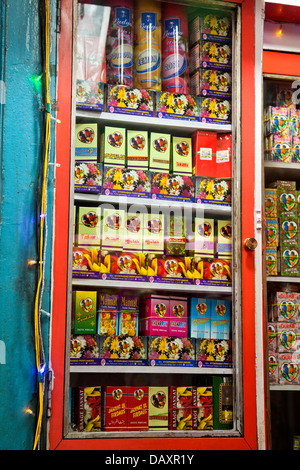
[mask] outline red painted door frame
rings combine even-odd
[[[56,180],[55,225],[53,268],[53,309],[51,355],[51,366],[54,372],[54,385],[52,395],[52,413],[49,429],[49,449],[71,449],[136,450],[140,449],[191,450],[220,450],[257,449],[255,350],[255,318],[254,289],[255,277],[254,254],[242,249],[243,280],[242,284],[243,296],[243,388],[244,416],[244,436],[237,438],[218,438],[160,439],[152,438],[130,439],[82,439],[70,440],[63,437],[65,343],[68,252],[69,187],[66,183],[70,171],[71,119],[72,55],[72,0],[62,0],[62,12],[58,59],[59,66],[57,98],[58,102],[58,118],[61,122],[57,127],[56,150],[58,167]],[[242,31],[241,45],[242,49],[241,71],[242,75],[241,95],[242,179],[242,240],[255,236],[254,216],[249,218],[249,214],[254,214],[255,136],[255,82],[254,78],[255,62],[255,0],[237,0],[237,4],[241,3]]]

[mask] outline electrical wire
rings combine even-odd
[[[46,239],[44,235],[46,224],[47,190],[48,164],[48,159],[50,140],[50,103],[49,80],[49,58],[50,54],[49,39],[49,21],[50,17],[49,10],[49,1],[45,0],[45,61],[45,74],[46,112],[45,135],[45,143],[43,169],[41,200],[41,213],[39,232],[39,274],[35,299],[34,312],[34,326],[35,348],[35,354],[36,366],[38,377],[38,415],[33,446],[33,450],[36,450],[39,442],[41,431],[43,415],[44,399],[43,372],[42,367],[45,367],[44,358],[44,353],[42,343],[40,325],[41,293],[43,285],[44,273],[44,260],[45,248],[44,244]]]

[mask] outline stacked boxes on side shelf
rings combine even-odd
[[[296,105],[292,101],[292,95],[291,90],[285,88],[281,85],[277,85],[276,94],[276,105],[265,108],[264,113],[265,156],[265,160],[287,163],[299,163],[299,148],[300,136],[299,132],[300,118],[299,110],[296,109]]]
[[[299,212],[298,192],[295,181],[277,181],[265,189],[266,239],[266,271],[269,276],[277,275],[298,277],[300,274],[300,261],[299,263],[300,251]]]
[[[191,93],[196,96],[200,96],[200,121],[210,123],[227,124],[231,122],[232,84],[232,41],[231,18],[208,13],[200,16],[196,16],[190,23],[190,48],[189,57],[190,79]]]
[[[269,297],[269,302],[268,343],[269,371],[269,379],[271,384],[276,384],[291,385],[300,384],[300,296],[297,292],[287,291],[273,291]]]

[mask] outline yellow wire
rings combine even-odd
[[[35,332],[36,367],[39,375],[40,369],[40,348],[39,325],[39,300],[41,285],[43,277],[43,251],[44,239],[43,235],[44,227],[44,217],[46,209],[46,186],[48,166],[48,155],[50,136],[50,111],[49,86],[49,77],[48,73],[49,69],[49,9],[48,0],[45,0],[45,30],[46,56],[45,60],[46,78],[46,100],[47,104],[46,121],[45,152],[43,181],[42,190],[41,213],[42,215],[40,229],[40,253],[39,274],[39,278],[35,300],[35,310],[34,314]],[[41,429],[43,413],[43,385],[39,376],[39,406],[37,423],[33,448],[35,451],[39,440]]]

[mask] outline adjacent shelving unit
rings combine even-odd
[[[299,407],[296,402],[300,388],[299,384],[291,382],[287,384],[275,383],[268,383],[270,393],[271,437],[273,450],[280,450],[292,446],[293,433],[297,432],[297,415]],[[288,163],[276,161],[269,161],[263,160],[264,177],[263,186],[267,188],[269,184],[278,181],[296,181],[298,187],[300,180],[300,163]],[[283,285],[293,286],[293,291],[299,290],[300,284],[300,277],[284,276],[279,275],[275,276],[265,276],[266,288],[266,305],[269,305],[269,299],[268,295],[269,291]],[[270,98],[274,92],[275,86],[273,88],[271,84],[287,84],[294,80],[291,77],[268,74],[264,79],[264,85],[266,100],[265,105],[275,105]],[[280,422],[280,415],[286,414],[294,417],[288,422],[285,435],[283,437]],[[269,318],[267,312],[265,317]]]

